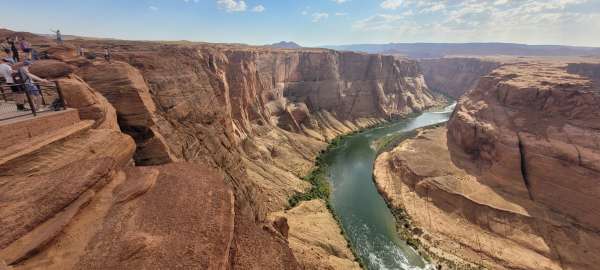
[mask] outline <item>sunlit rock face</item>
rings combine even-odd
[[[600,214],[594,206],[599,204],[600,159],[600,91],[594,83],[594,66],[575,67],[564,63],[548,61],[505,64],[482,78],[474,89],[461,98],[447,126],[427,131],[378,158],[375,173],[380,190],[397,207],[406,208],[415,225],[426,231],[421,240],[444,258],[501,269],[594,269],[599,262],[598,257],[588,255],[600,253]]]
[[[358,267],[343,236],[320,237],[341,231],[322,200],[308,202],[288,217],[280,217],[274,222],[267,220],[267,213],[285,210],[290,195],[308,190],[310,184],[300,178],[313,168],[315,156],[336,136],[381,123],[390,118],[420,111],[441,103],[427,88],[415,62],[401,62],[386,56],[336,52],[328,50],[288,50],[208,44],[177,45],[146,42],[77,40],[64,46],[55,46],[50,42],[44,43],[53,60],[40,61],[32,71],[40,76],[59,80],[67,106],[73,108],[67,128],[37,138],[25,152],[0,163],[0,190],[10,207],[0,208],[2,215],[0,243],[0,266],[8,265],[17,269],[99,269],[116,268],[139,269],[190,268],[233,269],[345,269]],[[112,61],[79,57],[73,49],[83,45],[90,53],[111,45],[114,54]],[[41,214],[31,216],[27,209],[37,209],[39,204],[46,205]],[[318,226],[308,226],[315,216],[324,222]]]

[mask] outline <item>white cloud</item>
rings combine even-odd
[[[260,12],[258,13],[265,11],[265,7],[262,5],[258,5],[256,6],[251,10],[254,12]]]
[[[335,16],[346,16],[349,14],[345,12],[337,12],[336,11]]]
[[[246,11],[247,7],[247,6],[244,0],[217,0],[217,5],[218,3],[219,8],[226,10],[228,12],[239,12]]]
[[[395,23],[403,19],[403,16],[399,15],[382,14],[379,14],[360,20],[354,23],[353,28],[361,30],[387,30],[395,28]]]
[[[338,4],[342,4],[347,2],[350,0],[331,0]]]
[[[364,18],[356,20],[352,26],[355,31],[366,31],[372,36],[380,37],[384,40],[392,40],[397,37],[403,40],[445,42],[501,41],[502,42],[577,44],[599,44],[600,40],[592,34],[595,29],[600,29],[600,10],[593,4],[597,0],[417,0],[380,0],[380,8],[390,10],[402,10],[392,14],[377,14]],[[428,13],[435,13],[435,15],[422,15]]]
[[[320,21],[328,18],[329,16],[329,14],[328,13],[320,12],[316,12],[312,14],[312,21],[315,22],[320,22]]]
[[[380,5],[381,8],[385,9],[389,9],[394,10],[399,8],[402,4],[402,0],[384,0]]]
[[[157,11],[160,9],[158,7],[154,6],[149,6],[148,8],[152,11]]]
[[[421,13],[438,12],[436,11],[444,10],[446,6],[445,5],[444,3],[439,3],[432,5],[422,9],[422,10],[418,11]]]
[[[190,2],[198,3],[200,0],[182,0],[187,3]]]

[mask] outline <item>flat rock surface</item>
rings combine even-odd
[[[103,159],[89,160],[80,161],[48,174],[30,177],[0,177],[0,196],[1,200],[0,215],[0,249],[4,248],[40,224],[44,222],[62,210],[84,193],[89,190],[100,181],[107,180],[116,162],[108,158]]]
[[[223,181],[222,175],[211,170],[198,166],[180,163],[160,166],[157,182],[142,195],[127,202],[117,201],[105,218],[101,228],[87,245],[85,255],[80,258],[77,269],[222,269],[228,264],[229,250],[233,236],[234,222],[234,201],[233,194]],[[127,179],[122,185],[128,185],[127,181],[140,181],[135,179]]]

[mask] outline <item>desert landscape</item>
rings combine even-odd
[[[357,1],[328,1],[324,6],[232,0],[210,1],[219,13],[201,13],[221,23],[200,24],[192,8],[213,7],[202,1],[178,1],[175,13],[160,1],[69,5],[57,0],[56,6],[85,14],[90,7],[111,19],[102,24],[73,11],[64,18],[77,18],[81,25],[48,19],[73,33],[39,31],[43,16],[21,26],[0,18],[0,253],[0,270],[187,269],[444,270],[448,269],[595,270],[600,264],[600,81],[600,51],[590,34],[598,6],[591,1],[508,1],[443,3],[385,0],[376,5],[378,14],[353,22],[351,33],[343,30],[353,16],[373,11]],[[295,15],[281,19],[290,29],[256,18],[269,15],[270,8],[298,9]],[[490,29],[503,42],[488,42],[477,39],[463,29]],[[572,28],[573,42],[566,45],[536,45],[562,40],[549,34]],[[183,25],[182,18],[199,24],[166,32],[156,18],[170,17],[169,25]],[[418,18],[436,14],[447,19],[434,27]],[[389,29],[405,29],[400,22],[408,22],[413,29],[402,32],[410,42],[397,43],[401,35]],[[269,39],[251,26],[271,24]],[[178,39],[194,33],[208,37],[206,42]],[[299,18],[306,18],[315,37],[305,33]],[[503,14],[522,24],[506,24],[494,14]],[[140,20],[116,27],[125,15]],[[549,16],[535,19],[524,10],[533,10]],[[527,33],[546,27],[549,36]],[[512,35],[495,28],[494,23],[515,31]],[[465,14],[488,14],[488,18],[461,16]],[[578,14],[578,20],[567,20],[568,14]],[[531,20],[531,29],[517,27]],[[289,40],[288,32],[303,43]],[[245,28],[231,31],[231,25]]]

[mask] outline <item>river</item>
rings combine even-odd
[[[449,118],[455,105],[452,105],[439,112],[427,112],[414,117],[404,119],[382,127],[375,128],[344,138],[337,147],[329,151],[323,156],[331,184],[333,188],[330,202],[333,209],[340,221],[355,251],[369,270],[400,269],[430,269],[431,267],[416,251],[399,238],[396,228],[394,217],[381,196],[378,192],[373,181],[373,164],[377,154],[374,146],[374,142],[387,136],[408,134],[418,128],[435,124],[446,122]]]

